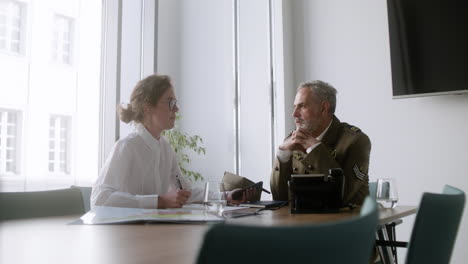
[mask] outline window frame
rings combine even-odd
[[[5,43],[5,47],[0,47],[0,51],[11,54],[20,55],[25,55],[26,22],[27,12],[26,13],[27,8],[27,4],[23,2],[12,0],[6,0],[5,3],[6,3],[5,28],[5,37],[4,35]],[[18,34],[18,40],[14,40],[18,42],[18,50],[13,50],[11,45],[13,41],[12,39],[13,17],[14,17],[11,11],[13,7],[18,7],[19,11],[19,16],[18,20],[19,25]]]
[[[12,109],[0,108],[0,142],[4,142],[5,141],[8,145],[8,138],[13,136],[14,146],[14,157],[12,158],[14,163],[14,170],[7,170],[7,153],[9,146],[4,146],[0,143],[0,176],[19,176],[21,172],[21,145],[22,113],[20,110]],[[14,114],[16,123],[14,124],[15,128],[14,135],[8,135],[8,126],[13,124],[8,123],[8,117],[10,114]]]
[[[51,60],[55,63],[63,65],[73,66],[74,62],[74,58],[75,24],[75,20],[73,17],[67,16],[57,13],[55,13],[53,17],[52,37],[51,50]],[[64,60],[64,55],[68,53],[68,60]],[[68,42],[68,49],[65,51],[64,46]],[[68,37],[65,41],[65,35],[68,34]],[[68,29],[68,33],[64,28]]]
[[[71,176],[71,166],[72,134],[72,116],[57,114],[52,114],[49,118],[48,155],[47,164],[47,170],[50,175],[58,176]],[[55,157],[51,160],[50,156],[51,150]],[[64,163],[65,168],[62,171],[61,163]],[[50,170],[50,166],[51,162],[53,165],[53,171]],[[64,160],[62,160],[61,152],[64,152]],[[53,149],[51,148],[50,142],[54,142]],[[51,134],[51,130],[55,131],[52,138]],[[62,130],[65,130],[64,136],[63,137]],[[62,141],[65,141],[62,147]],[[55,121],[52,124],[52,119]],[[65,150],[62,150],[64,146]]]

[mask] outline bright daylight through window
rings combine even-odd
[[[98,159],[100,95],[101,30],[102,1],[90,0],[0,0],[0,191],[27,191],[66,188],[72,185],[90,185],[97,176],[98,170]]]

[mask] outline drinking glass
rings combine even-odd
[[[203,203],[204,201],[205,209],[208,213],[216,214],[215,215],[221,216],[227,203],[226,198],[225,190],[223,182],[215,181],[210,181],[205,183],[204,198]]]
[[[398,200],[398,196],[396,186],[395,180],[391,178],[383,178],[377,180],[377,186],[376,199],[377,201],[382,207],[387,208],[395,208],[397,204]]]

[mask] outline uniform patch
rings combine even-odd
[[[301,152],[293,152],[293,156],[295,159],[300,161],[301,160],[305,157],[305,156],[306,155]]]
[[[360,131],[361,130],[357,127],[353,126],[350,128],[354,133],[355,131],[355,133]]]
[[[353,168],[353,170],[355,174],[358,179],[364,181],[366,177],[366,174],[362,173],[357,165],[355,164]]]

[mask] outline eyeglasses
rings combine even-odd
[[[167,101],[169,108],[170,111],[175,111],[173,110],[177,107],[178,109],[178,100],[176,99],[169,99],[171,100]]]

